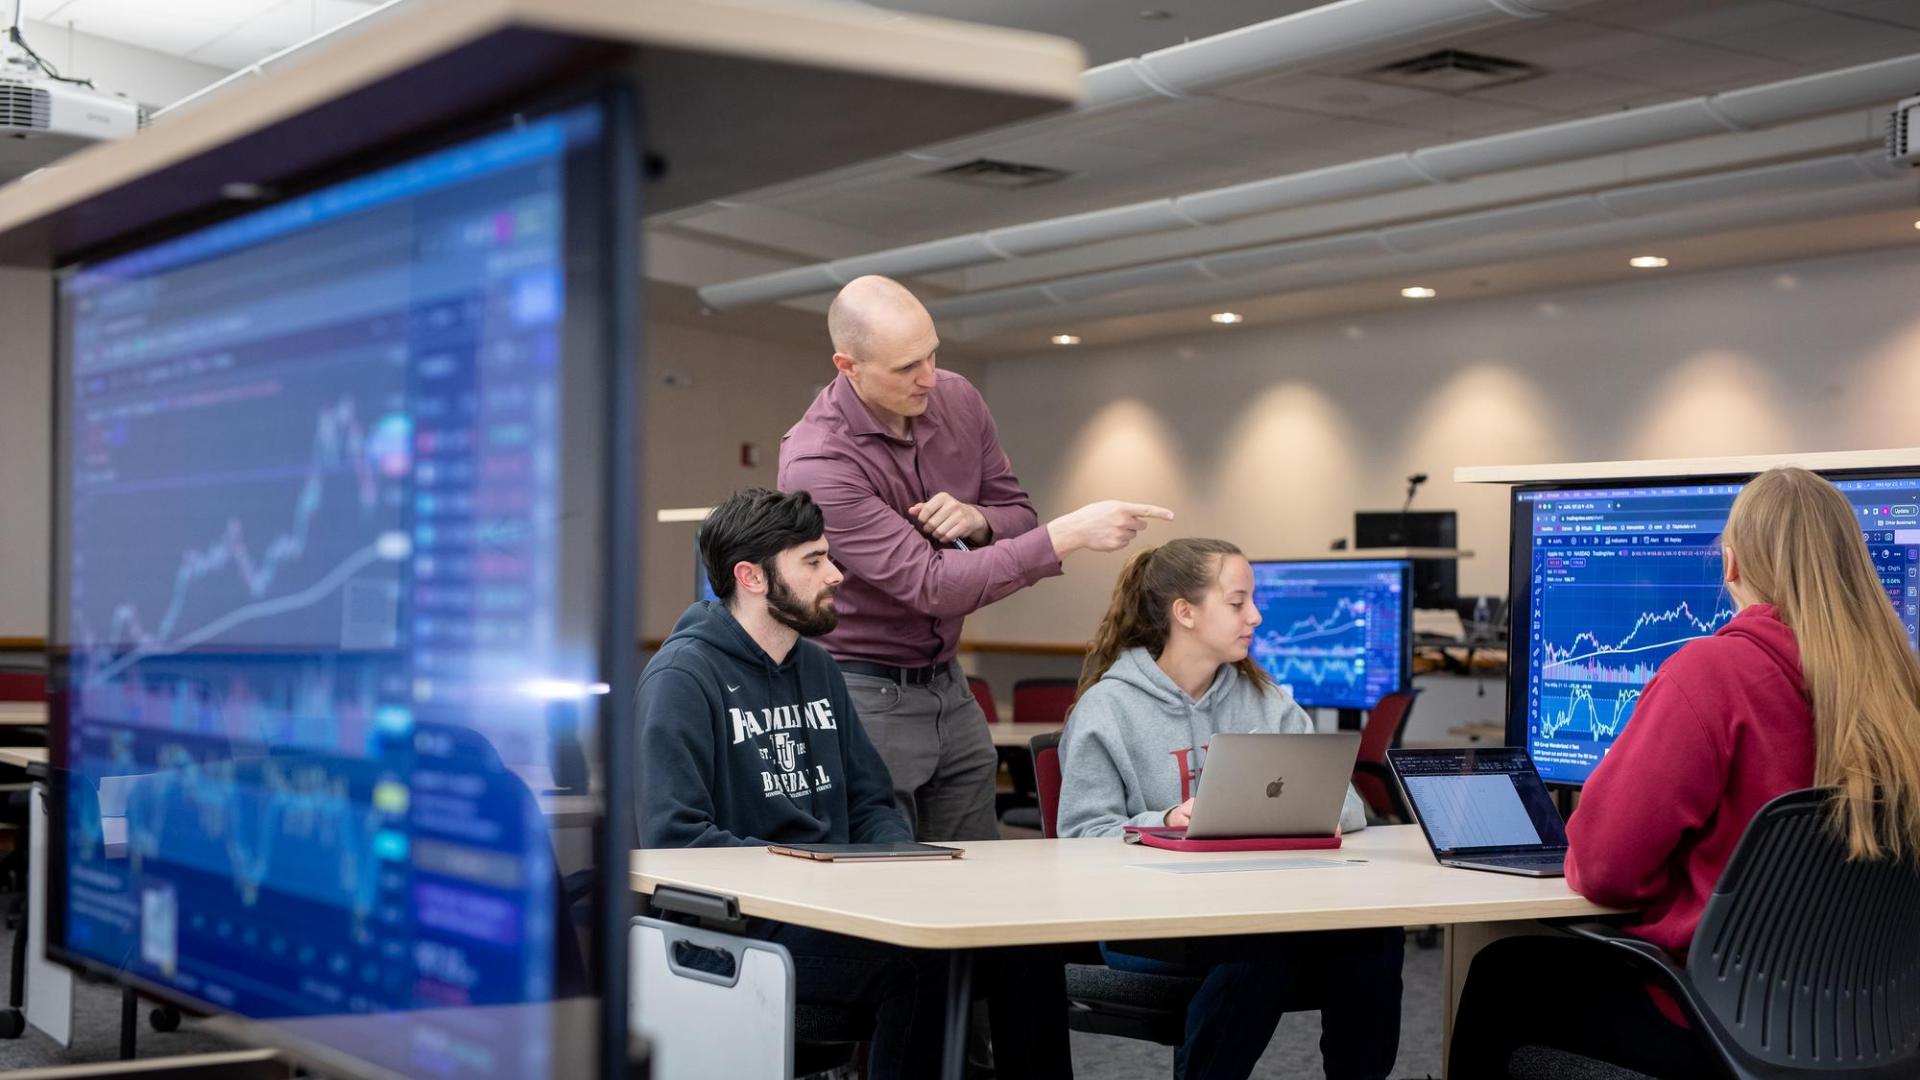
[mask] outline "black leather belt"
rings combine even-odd
[[[921,667],[907,668],[855,660],[838,660],[839,667],[845,672],[887,679],[905,685],[930,686],[936,675],[948,669],[948,663]]]

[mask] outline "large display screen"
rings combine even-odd
[[[51,933],[56,956],[201,1008],[267,1020],[390,1075],[545,1077],[576,1042],[542,1005],[590,992],[583,955],[549,823],[559,794],[577,823],[605,676],[606,404],[610,397],[607,111],[588,102],[528,116],[246,214],[69,269],[61,276],[55,608],[60,799]]]
[[[1525,658],[1515,651],[1509,702],[1509,741],[1528,748],[1544,780],[1582,784],[1632,717],[1643,687],[1662,663],[1688,642],[1714,634],[1737,610],[1723,584],[1720,537],[1744,477],[1712,482],[1652,482],[1515,491],[1512,609],[1517,629],[1525,627]],[[1887,593],[1911,638],[1920,619],[1920,476],[1833,476],[1829,477],[1849,499]]]
[[[1406,561],[1326,560],[1322,561],[1253,561],[1255,603],[1263,618],[1255,631],[1250,656],[1305,707],[1371,709],[1385,694],[1406,689],[1410,678],[1411,569]]]

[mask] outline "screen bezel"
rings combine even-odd
[[[1412,680],[1413,598],[1411,594],[1413,569],[1411,561],[1403,559],[1249,559],[1250,566],[1312,567],[1321,569],[1371,567],[1397,567],[1400,574],[1400,595],[1402,599],[1399,614],[1400,647],[1397,651],[1398,677],[1389,693],[1403,693],[1410,689]],[[1295,694],[1293,700],[1302,707],[1364,710],[1377,707],[1378,699],[1369,705],[1311,702]]]
[[[1515,485],[1509,495],[1509,587],[1508,594],[1509,644],[1505,710],[1505,739],[1509,746],[1524,748],[1531,758],[1525,703],[1532,683],[1530,655],[1531,649],[1531,563],[1533,550],[1532,511],[1523,496],[1530,493],[1618,489],[1654,486],[1692,487],[1747,483],[1760,474],[1756,472],[1667,475],[1546,482]],[[1920,481],[1920,466],[1886,466],[1812,471],[1830,482],[1911,478]],[[1587,781],[1542,779],[1549,789],[1580,790]],[[1512,630],[1514,612],[1520,613],[1518,634]],[[1523,650],[1514,649],[1515,640],[1527,647]]]
[[[595,500],[602,549],[594,570],[607,593],[595,612],[596,667],[611,687],[637,684],[638,488],[634,413],[639,407],[638,295],[640,146],[635,89],[627,79],[596,72],[514,107],[484,106],[431,130],[402,137],[277,185],[270,199],[231,203],[198,211],[63,254],[49,290],[53,378],[50,469],[48,655],[49,734],[47,874],[45,955],[88,979],[115,983],[188,1013],[213,1017],[210,1027],[251,1043],[276,1047],[336,1076],[407,1080],[382,1066],[355,1058],[343,1046],[304,1039],[281,1025],[301,1018],[255,1019],[66,948],[65,906],[68,751],[66,680],[71,642],[58,639],[69,568],[60,557],[67,539],[67,416],[71,375],[59,282],[73,272],[509,128],[523,119],[592,104],[603,109],[602,138],[587,154],[583,174],[599,196],[592,279],[567,288],[569,300],[592,297],[593,337],[565,350],[572,364],[596,366],[603,414],[582,418],[593,423],[604,459]],[[598,695],[597,741],[601,751],[602,811],[592,830],[596,865],[592,930],[582,941],[589,995],[529,1004],[549,1008],[554,1019],[550,1077],[579,1076],[589,1056],[596,1076],[624,1075],[629,1050],[625,929],[633,905],[624,868],[634,845],[631,816],[617,811],[631,803],[629,769],[613,765],[631,760],[634,702],[627,692]]]

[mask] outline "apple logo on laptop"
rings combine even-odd
[[[1284,785],[1284,777],[1277,778],[1266,786],[1266,796],[1269,798],[1278,798],[1282,793]]]

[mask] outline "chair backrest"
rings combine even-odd
[[[1062,732],[1052,732],[1034,736],[1030,741],[1030,745],[1041,817],[1043,838],[1057,838],[1057,817],[1062,781],[1062,772],[1058,747]]]
[[[1387,750],[1401,746],[1402,735],[1421,689],[1413,689],[1385,694],[1368,713],[1362,731],[1357,760],[1385,763]]]
[[[1357,767],[1369,764],[1384,766],[1388,749],[1398,748],[1420,688],[1384,695],[1368,713],[1362,732],[1353,781],[1355,789],[1374,812],[1380,815],[1401,816],[1403,812],[1395,793],[1388,782],[1383,780],[1378,769],[1369,770]]]
[[[15,702],[44,702],[47,697],[47,679],[43,672],[0,670],[0,701]]]
[[[1021,679],[1014,684],[1012,701],[1013,721],[1017,723],[1064,724],[1073,704],[1077,680],[1054,678]]]
[[[989,723],[998,723],[1000,719],[992,694],[990,684],[982,677],[969,675],[968,680],[970,689]]]
[[[1723,1048],[1748,1074],[1840,1070],[1859,1079],[1920,1076],[1920,899],[1920,859],[1848,861],[1844,841],[1826,826],[1828,789],[1807,789],[1778,796],[1754,816],[1710,897],[1692,941],[1687,965],[1688,979],[1716,1026],[1724,1031]]]

